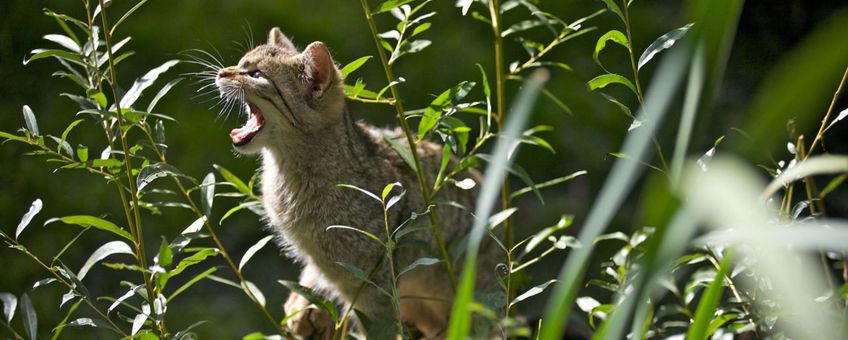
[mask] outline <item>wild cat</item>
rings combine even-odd
[[[378,194],[388,183],[399,182],[407,192],[402,200],[389,210],[389,225],[393,228],[426,209],[415,173],[383,138],[387,134],[405,146],[397,132],[378,129],[363,123],[354,123],[346,107],[341,74],[324,43],[314,41],[300,52],[278,28],[270,30],[268,41],[246,53],[237,65],[219,69],[216,80],[222,98],[245,105],[249,121],[229,134],[235,149],[241,154],[259,154],[261,161],[261,189],[268,225],[275,233],[277,242],[293,259],[303,265],[299,283],[346,305],[355,300],[355,308],[370,319],[393,317],[394,313],[390,299],[373,287],[365,284],[338,263],[349,263],[368,273],[374,270],[372,281],[389,292],[391,274],[386,264],[384,247],[356,231],[327,228],[332,225],[343,225],[363,229],[375,235],[385,235],[382,207],[373,199],[355,191],[338,188],[336,184],[350,184]],[[427,338],[443,338],[453,298],[452,290],[444,265],[418,266],[399,278],[401,321],[415,327]],[[421,228],[404,237],[419,241],[399,244],[395,254],[396,268],[403,268],[419,257],[439,258],[436,243],[430,228]],[[298,337],[329,338],[333,333],[333,324],[326,312],[309,308],[287,322]],[[435,206],[446,244],[459,244],[473,223],[473,217],[468,211],[449,206]],[[500,257],[494,243],[489,241],[483,245],[477,277],[478,291],[497,291],[494,269]],[[420,141],[417,150],[427,182],[432,184],[442,159],[442,146],[426,141]],[[477,189],[465,190],[451,186],[439,191],[439,197],[472,208],[477,195]],[[300,312],[310,304],[305,298],[293,293],[283,307],[287,314]],[[465,175],[481,184],[481,175],[474,170]],[[429,226],[427,218],[417,218],[418,226]]]

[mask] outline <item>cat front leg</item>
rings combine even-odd
[[[325,310],[317,308],[310,307],[311,303],[308,299],[294,292],[292,292],[284,305],[284,310],[287,315],[297,314],[287,320],[286,325],[294,334],[302,338],[331,340],[333,337],[335,326],[329,314]],[[299,284],[302,286],[315,289],[322,278],[317,269],[310,264],[308,264],[301,273]]]

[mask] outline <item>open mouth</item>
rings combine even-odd
[[[255,136],[259,133],[264,125],[264,119],[262,111],[255,105],[247,101],[247,103],[249,110],[249,118],[245,125],[239,128],[234,129],[229,133],[232,140],[232,144],[236,146],[241,146],[250,143]]]

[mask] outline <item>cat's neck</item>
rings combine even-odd
[[[368,159],[374,156],[374,144],[360,127],[353,123],[345,108],[342,122],[322,130],[297,136],[281,136],[264,148],[262,154],[263,182],[274,186],[275,191],[281,190],[291,192],[313,191],[331,187],[336,184],[343,183],[345,179],[356,178],[356,173],[362,171],[369,163]]]

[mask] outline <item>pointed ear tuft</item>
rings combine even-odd
[[[305,48],[303,55],[307,66],[306,71],[311,81],[310,84],[312,92],[312,98],[317,99],[321,98],[333,84],[336,79],[336,67],[326,46],[321,42],[314,42]]]
[[[268,42],[269,45],[275,45],[281,48],[285,49],[296,50],[293,44],[282,32],[278,27],[273,27],[269,33]]]

